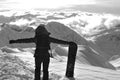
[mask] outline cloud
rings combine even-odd
[[[117,16],[110,14],[104,14],[90,13],[84,12],[86,13],[82,12],[75,12],[77,13],[75,16],[72,16],[67,18],[67,17],[64,19],[52,20],[48,20],[48,22],[55,21],[62,23],[68,26],[73,29],[79,33],[83,35],[89,35],[87,36],[91,35],[94,35],[99,34],[103,31],[108,30],[119,27],[120,23],[120,17],[118,16]],[[74,14],[76,13],[74,12],[72,12],[71,11],[71,15]],[[66,12],[63,13],[67,14]]]
[[[31,23],[32,22],[26,19],[18,19],[20,20],[16,20],[15,22],[10,22],[10,24],[20,26],[24,26]]]

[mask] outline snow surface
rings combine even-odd
[[[50,75],[50,80],[119,80],[120,76],[119,77],[120,73],[119,71],[118,71],[102,68],[88,65],[82,64],[81,64],[77,62],[75,64],[74,78],[71,78],[69,79],[65,77],[66,65],[67,61],[67,57],[59,56],[62,60],[57,59],[55,58],[51,58],[50,61],[49,71]],[[33,54],[28,51],[28,52],[11,53],[8,53],[10,54],[1,51],[0,54],[0,58],[1,56],[0,61],[1,61],[0,64],[1,64],[0,68],[1,70],[0,75],[0,79],[2,80],[6,79],[11,80],[17,80],[15,79],[20,80],[33,80],[34,76],[34,59]]]

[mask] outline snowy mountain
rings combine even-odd
[[[119,62],[120,64],[119,55],[120,57],[119,51],[120,53],[119,47],[120,49],[119,40],[120,40],[119,33],[120,17],[118,16],[113,15],[109,14],[102,14],[92,13],[77,11],[69,11],[71,12],[66,11],[56,12],[58,11],[53,12],[43,11],[18,12],[7,11],[5,12],[0,12],[1,17],[0,18],[0,23],[1,27],[0,32],[0,44],[1,50],[0,54],[1,58],[0,60],[1,68],[1,73],[0,71],[1,76],[1,80],[7,79],[12,80],[23,80],[21,79],[29,80],[33,80],[34,74],[34,59],[33,57],[35,45],[34,43],[28,44],[14,44],[10,45],[9,40],[13,39],[17,39],[34,37],[34,31],[37,26],[41,23],[45,23],[46,25],[46,29],[52,34],[49,36],[60,39],[67,41],[72,41],[78,44],[78,49],[76,59],[75,69],[75,80],[119,80],[119,74],[120,76],[119,67],[120,67]],[[49,67],[50,75],[50,79],[55,80],[67,80],[64,76],[66,67],[68,51],[68,46],[55,44],[51,44],[52,53],[54,58],[51,58],[50,69]],[[2,67],[6,65],[6,68]],[[70,80],[74,80],[74,79],[70,79]],[[10,66],[13,65],[15,66]]]

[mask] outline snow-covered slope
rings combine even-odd
[[[49,36],[52,36],[56,38],[68,41],[71,41],[75,42],[79,45],[85,45],[86,44],[86,40],[80,35],[75,32],[75,31],[71,29],[67,26],[61,23],[57,22],[49,22],[46,26],[47,30],[52,34]]]
[[[74,78],[69,78],[69,79],[65,77],[66,66],[67,62],[67,57],[63,56],[61,56],[61,59],[63,60],[60,60],[53,58],[50,59],[50,63],[49,72],[50,74],[49,79],[52,80],[119,80],[120,76],[119,77],[120,73],[119,71],[116,71],[108,69],[97,67],[92,66],[84,64],[81,64],[77,62],[75,64]],[[10,53],[10,54],[0,51],[0,71],[1,69],[0,74],[0,79],[2,80],[6,79],[11,80],[33,80],[34,76],[34,59],[33,54],[28,51],[14,53]],[[42,75],[41,76],[42,78]]]
[[[9,40],[16,39],[27,38],[34,37],[34,29],[30,27],[26,28],[23,28],[23,29],[18,26],[12,25],[10,25],[6,24],[2,29],[0,32],[0,38],[1,36],[0,41],[0,47],[8,46],[15,47],[15,46],[18,47],[16,46],[21,47],[19,46],[24,47],[28,47],[29,46],[30,47],[31,46],[32,48],[33,44],[27,44],[29,45],[25,44],[27,45],[21,44],[23,45],[18,44],[14,45],[9,45]]]
[[[80,53],[84,54],[86,59],[87,59],[89,63],[95,66],[98,66],[108,68],[115,69],[110,63],[109,65],[109,61],[107,57],[109,57],[106,55],[110,55],[109,54],[104,52],[101,50],[100,50],[99,46],[95,44],[92,42],[87,41],[86,39],[79,34],[73,30],[72,30],[68,27],[63,24],[62,24],[58,22],[52,22],[48,23],[46,27],[53,37],[68,41],[72,41],[78,44],[78,45],[82,45],[85,46],[83,50],[77,53],[79,55],[80,55],[82,55],[78,53]],[[79,56],[78,60],[80,57],[81,56]],[[61,53],[63,53],[62,51]],[[105,54],[106,56],[104,56]]]

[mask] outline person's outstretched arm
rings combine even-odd
[[[50,38],[50,42],[61,44],[68,45],[70,44],[70,42],[62,40],[56,39],[57,38],[48,37]]]
[[[10,44],[15,43],[31,43],[35,42],[35,38],[27,38],[23,39],[11,40],[9,42]]]

